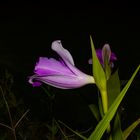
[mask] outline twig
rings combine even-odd
[[[54,122],[58,125],[57,126],[60,130],[60,131],[66,140],[68,140],[68,138],[65,134],[60,126],[57,122],[57,121]]]
[[[9,117],[11,125],[12,129],[13,128],[13,124],[12,117],[10,111],[9,106],[5,98],[4,93],[4,92],[1,86],[0,85],[1,92],[6,106]]]
[[[26,115],[29,111],[29,108],[21,117],[14,126],[14,129],[16,129],[16,128],[21,121]]]
[[[12,126],[5,125],[7,124],[0,123],[0,125],[5,127],[11,130],[12,130],[14,137],[15,140],[17,140],[16,134],[16,130],[15,132],[17,126],[18,126],[21,121],[26,115],[29,111],[29,109],[25,112],[17,122],[14,126],[13,124],[12,117],[11,115],[9,106],[4,95],[4,92],[1,86],[0,85],[0,89],[5,103],[8,113],[11,125]]]
[[[0,89],[5,103],[7,110],[10,121],[11,125],[11,127],[13,134],[15,140],[17,140],[16,134],[13,123],[12,118],[10,111],[9,105],[8,104],[4,95],[4,92],[1,86],[0,85]],[[7,125],[2,124],[4,125],[3,126],[7,127]],[[8,127],[8,128],[9,128],[10,127]]]
[[[0,123],[0,125],[5,127],[13,131],[13,129],[9,126],[2,123]]]

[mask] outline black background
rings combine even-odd
[[[139,9],[137,5],[133,3],[127,2],[122,3],[96,2],[91,3],[90,1],[78,3],[62,2],[53,2],[48,4],[44,2],[21,1],[19,2],[12,2],[1,4],[0,21],[0,49],[1,57],[0,61],[4,63],[9,61],[9,65],[16,65],[20,70],[24,69],[28,73],[33,68],[32,64],[37,60],[38,56],[46,56],[52,52],[50,48],[51,42],[58,39],[62,40],[63,46],[69,50],[72,54],[76,62],[76,64],[84,70],[87,65],[87,61],[91,56],[90,50],[89,35],[92,35],[94,43],[96,48],[102,47],[105,43],[109,43],[112,50],[117,54],[120,65],[121,72],[124,74],[120,75],[125,78],[130,75],[139,63],[139,33],[140,29],[139,24],[140,24],[139,17]]]

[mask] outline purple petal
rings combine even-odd
[[[96,49],[96,53],[99,60],[102,65],[104,65],[104,60],[105,54],[108,58],[108,62],[111,63],[112,63],[112,67],[113,65],[113,61],[117,60],[117,58],[115,54],[116,53],[111,52],[111,50],[109,44],[105,44],[102,49]],[[89,62],[87,63],[92,64],[92,58],[87,61]]]
[[[40,56],[39,61],[36,65],[35,67],[35,71],[34,72],[39,75],[43,76],[44,75],[57,75],[55,74],[59,75],[61,74],[63,75],[72,74],[72,73],[63,62],[55,60],[56,59],[52,58],[49,59],[45,57],[41,57]]]
[[[74,61],[72,57],[72,56],[68,50],[64,49],[62,45],[60,40],[56,40],[58,41],[54,41],[52,44],[52,49],[57,53],[58,53],[65,63],[70,70],[77,75],[81,74],[81,70],[80,72],[74,65]]]
[[[91,57],[88,61],[89,64],[92,64],[92,59]]]
[[[110,60],[111,54],[111,50],[109,44],[105,44],[102,49],[102,56],[103,64],[105,60],[104,60],[106,57],[108,63]]]
[[[117,58],[115,54],[115,53],[112,52],[111,55],[110,60],[112,61],[117,60]]]
[[[84,74],[83,77],[81,75],[80,77],[76,76],[72,75],[74,76],[55,75],[49,76],[43,76],[33,75],[35,76],[31,76],[29,80],[29,83],[33,84],[34,87],[36,85],[36,81],[40,81],[47,84],[58,88],[65,89],[69,89],[78,88],[87,84],[95,83],[94,78],[92,76],[88,75],[85,76]]]
[[[88,75],[82,72],[74,66],[74,62],[72,57],[70,53],[65,49],[62,46],[60,41],[54,41],[52,44],[52,49],[58,53],[62,59],[59,61],[53,58],[40,57],[38,62],[36,64],[34,72],[36,74],[29,78],[29,83],[30,83],[34,86],[40,86],[40,85],[42,82],[58,88],[66,89],[77,88],[87,84],[94,83],[95,83],[93,76]]]
[[[53,50],[58,53],[66,64],[69,63],[72,65],[74,65],[74,62],[72,57],[68,50],[64,49],[62,45],[60,40],[56,40],[58,41],[54,41],[52,44],[52,50]]]
[[[34,82],[33,83],[33,87],[37,87],[41,86],[41,82],[36,82],[38,81]]]
[[[105,44],[102,49],[102,54],[103,52],[102,56],[108,55],[108,61],[113,62],[115,60],[117,60],[117,58],[115,54],[115,53],[112,52],[110,48],[109,44]],[[105,53],[106,53],[106,54],[105,55]],[[104,57],[103,56],[103,58],[104,58]]]
[[[103,64],[102,51],[102,49],[96,49],[96,53],[99,60],[101,64]]]

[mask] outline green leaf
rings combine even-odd
[[[99,92],[98,93],[98,101],[99,109],[101,117],[102,119],[104,115],[104,114],[102,102],[101,96]]]
[[[99,110],[95,104],[90,104],[89,107],[92,113],[98,122],[99,122],[100,118],[100,114]]]
[[[55,119],[53,117],[52,122],[52,124],[50,125],[47,124],[46,126],[49,130],[50,131],[52,136],[50,137],[55,137],[55,136],[58,131],[58,129]]]
[[[140,127],[136,129],[138,130],[135,131],[135,134],[137,138],[137,140],[140,140]]]
[[[111,75],[111,69],[108,63],[107,62],[106,60],[105,63],[105,69],[106,79],[108,80]]]
[[[120,91],[120,82],[118,74],[118,70],[116,70],[110,77],[108,81],[107,82],[107,86],[108,100],[108,105],[110,108],[111,105],[117,97],[119,95]]]
[[[140,140],[140,137],[138,136],[137,135],[137,140]]]
[[[115,100],[110,107],[108,111],[103,118],[98,124],[95,129],[89,137],[88,140],[100,140],[108,126],[110,122],[114,116],[122,100],[131,84],[134,79],[134,78],[139,70],[140,69],[140,65],[139,65],[128,82],[122,90],[121,92]]]
[[[92,61],[93,65],[92,63],[93,70],[93,74],[95,81],[96,85],[100,91],[101,95],[102,101],[103,110],[104,114],[106,113],[108,109],[108,104],[107,93],[107,89],[106,85],[107,87],[107,82],[106,75],[102,66],[99,61],[98,56],[97,58],[96,52],[91,36],[90,37],[91,46],[92,52]]]
[[[106,87],[106,76],[103,68],[99,61],[98,57],[97,57],[95,48],[91,37],[90,35],[91,48],[92,50],[92,61],[93,65],[92,63],[93,69],[93,73],[95,81],[96,84],[98,88],[102,91],[103,90],[107,90],[105,89]]]
[[[122,132],[121,125],[120,118],[118,113],[117,112],[114,118],[114,121],[112,135],[112,139],[115,140],[124,140],[123,133]]]
[[[140,117],[139,119],[132,123],[128,128],[124,130],[123,134],[124,138],[124,140],[126,140],[131,133],[140,123]]]

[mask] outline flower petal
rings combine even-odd
[[[103,64],[102,51],[102,49],[96,49],[96,53],[99,60],[101,64]]]
[[[106,58],[108,63],[109,63],[111,55],[111,50],[109,44],[105,44],[102,49],[102,56],[103,64],[106,62],[104,62]]]
[[[53,50],[58,53],[66,64],[69,63],[72,65],[74,65],[74,61],[69,51],[63,48],[62,44],[60,40],[59,40],[52,42],[52,50]]]
[[[117,58],[115,54],[116,53],[111,52],[111,50],[109,44],[105,44],[102,49],[96,49],[96,53],[99,60],[102,65],[104,65],[104,58],[107,57],[108,62],[111,63],[111,64],[113,68],[113,61],[117,60]],[[88,61],[89,64],[92,64],[92,59],[91,57]]]
[[[115,53],[112,52],[111,54],[110,61],[118,60],[117,59],[117,58],[115,54]]]
[[[60,40],[56,40],[58,41],[54,41],[52,44],[52,50],[53,50],[57,53],[59,54],[57,55],[61,55],[60,56],[63,60],[67,66],[73,73],[77,75],[81,74],[81,71],[77,69],[74,65],[74,61],[72,57],[72,56],[69,51],[64,48],[63,47]]]
[[[91,57],[88,61],[89,64],[92,64],[92,59]]]
[[[34,72],[36,74],[30,77],[29,78],[29,83],[30,83],[34,86],[40,86],[42,82],[55,87],[63,89],[69,89],[78,88],[84,85],[88,84],[95,83],[94,77],[86,74],[82,72],[77,68],[74,66],[74,62],[72,57],[70,53],[65,49],[62,46],[61,42],[58,40],[59,41],[54,41],[52,44],[52,48],[62,59],[59,61],[53,58],[41,57],[40,57],[38,62],[36,64]]]
[[[53,86],[57,88],[66,89],[71,89],[78,88],[87,84],[90,84],[95,83],[94,78],[92,76],[88,75],[85,76],[84,74],[82,78],[82,76],[80,77],[72,75],[71,76],[69,75],[70,76],[66,75],[68,76],[63,75],[59,75],[43,76],[34,75],[30,77],[29,82],[30,83],[34,85],[32,86],[36,86],[36,82],[38,87],[38,83],[40,82],[37,83],[37,81],[43,82],[43,83]]]
[[[96,53],[99,60],[102,65],[103,65],[102,53],[102,49],[96,49]],[[92,64],[92,59],[91,57],[88,61],[89,64]]]
[[[34,72],[39,75],[43,76],[44,75],[57,75],[55,74],[59,75],[61,74],[64,75],[68,75],[73,74],[67,67],[63,62],[55,60],[56,59],[52,58],[49,59],[45,57],[41,57],[40,56],[39,61],[36,65],[35,67],[35,71]]]

